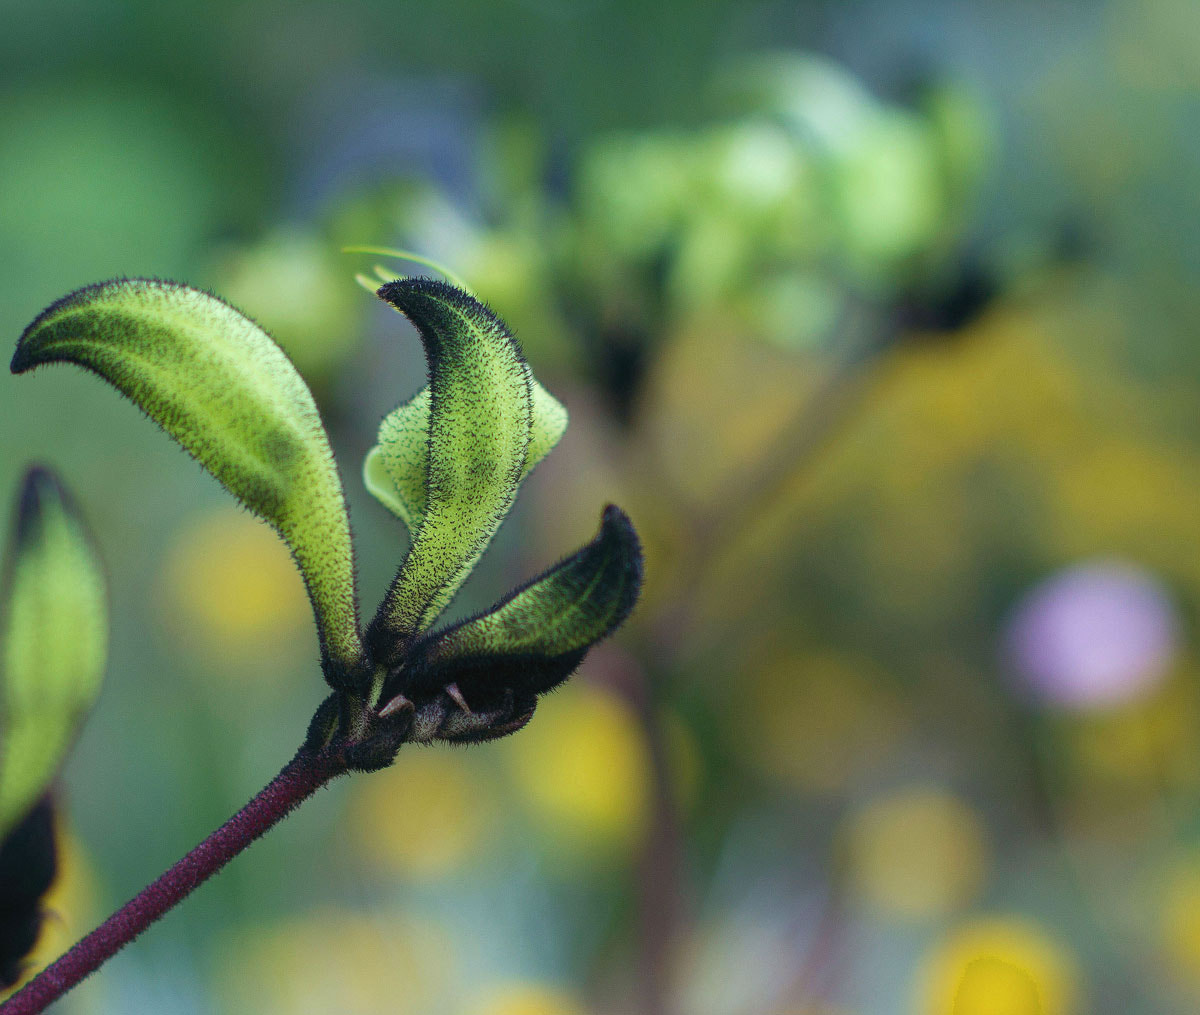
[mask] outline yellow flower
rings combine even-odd
[[[348,819],[352,839],[371,862],[385,871],[417,878],[435,878],[448,875],[461,866],[490,832],[495,814],[490,802],[495,794],[485,785],[472,759],[460,752],[410,750],[400,754],[392,767],[355,786]]]
[[[537,717],[505,753],[517,791],[548,830],[570,839],[573,844],[607,847],[632,844],[644,827],[648,809],[649,758],[635,717],[630,708],[611,691],[576,679],[539,704]]]
[[[451,943],[438,926],[391,914],[369,915],[328,908],[271,926],[260,926],[237,932],[221,951],[216,978],[224,1002],[222,1010],[232,1013],[253,1012],[258,1015],[402,1015],[427,1011],[446,993],[452,957]]]
[[[562,990],[542,984],[516,982],[501,985],[487,992],[469,1010],[470,1015],[583,1015],[584,1009],[576,999]]]
[[[936,917],[953,911],[972,901],[982,884],[987,864],[987,837],[977,814],[963,801],[936,787],[914,787],[871,802],[851,818],[845,831],[849,875],[856,891],[865,902],[891,915],[913,919]]]
[[[1032,922],[1018,917],[995,917],[964,924],[938,945],[923,963],[918,982],[916,1012],[920,1015],[1069,1015],[1076,1010],[1077,976],[1072,957]]]
[[[1182,981],[1195,990],[1200,990],[1200,855],[1192,855],[1175,863],[1167,873],[1161,908],[1161,933],[1165,952],[1173,971]]]
[[[170,623],[191,651],[200,652],[220,663],[217,672],[260,662],[265,655],[277,660],[281,652],[315,652],[315,641],[305,641],[313,619],[300,577],[283,543],[266,524],[235,508],[222,508],[195,515],[182,526],[169,550],[165,570],[165,605]]]

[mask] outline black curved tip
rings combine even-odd
[[[33,535],[50,504],[57,502],[63,510],[71,514],[75,513],[72,499],[55,473],[44,465],[33,465],[27,469],[22,479],[18,496],[15,532],[17,543],[23,543]]]

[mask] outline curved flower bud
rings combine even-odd
[[[16,524],[7,559],[0,613],[0,840],[29,813],[53,779],[83,717],[99,692],[107,650],[107,615],[104,577],[94,548],[68,494],[48,470],[32,468],[26,476],[20,496]]]
[[[611,504],[605,509],[598,535],[583,548],[501,600],[488,612],[443,630],[426,635],[412,645],[403,665],[393,674],[383,689],[384,714],[406,708],[414,718],[411,739],[487,740],[515,731],[531,717],[537,696],[556,687],[572,673],[595,643],[612,633],[627,617],[638,599],[643,577],[643,560],[640,544],[628,516]]]
[[[237,310],[212,295],[178,283],[144,279],[113,280],[81,289],[50,306],[24,331],[11,364],[16,374],[53,361],[74,362],[104,377],[171,435],[235,496],[278,531],[297,560],[316,614],[326,678],[335,686],[351,686],[363,661],[357,616],[350,531],[341,484],[326,435],[310,391],[285,354],[263,330]]]
[[[421,277],[386,283],[377,294],[408,317],[420,333],[429,365],[430,388],[400,409],[381,430],[381,442],[375,465],[368,465],[369,475],[390,477],[396,512],[415,528],[411,546],[369,630],[370,645],[376,660],[392,665],[403,655],[406,646],[432,624],[470,573],[509,510],[533,455],[547,451],[562,425],[544,421],[538,444],[533,444],[533,401],[531,374],[510,331],[489,309],[459,288]]]

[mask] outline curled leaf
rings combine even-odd
[[[107,617],[104,581],[97,555],[70,498],[50,472],[36,468],[27,474],[19,499],[17,520],[7,559],[0,626],[0,838],[24,818],[52,781],[83,717],[99,692],[107,648]]]
[[[426,515],[429,450],[430,388],[426,386],[418,394],[385,417],[380,427],[376,446],[371,449],[364,463],[364,481],[367,488],[380,502],[402,520],[411,533],[416,533]],[[564,406],[530,374],[532,412],[530,440],[520,480],[524,479],[560,440],[567,426],[568,416]]]
[[[364,482],[369,492],[402,521],[413,536],[425,519],[430,391],[427,385],[412,399],[386,416],[380,426],[376,445],[369,451],[364,463]]]
[[[488,710],[509,695],[520,701],[548,691],[566,679],[594,644],[611,633],[628,617],[638,597],[643,579],[643,560],[640,543],[627,515],[611,504],[604,511],[598,535],[584,547],[500,601],[486,613],[424,637],[411,647],[410,657],[385,695],[403,694],[417,702],[452,684],[471,710]]]
[[[52,361],[74,362],[103,376],[170,434],[244,504],[274,527],[288,544],[301,570],[316,615],[326,675],[335,685],[350,682],[361,661],[349,524],[341,485],[327,437],[309,389],[278,345],[255,323],[216,297],[188,286],[158,280],[130,279],[105,282],[78,290],[49,307],[24,331],[11,364],[15,374]]]
[[[531,375],[517,345],[504,323],[479,301],[448,284],[427,279],[404,279],[382,285],[377,295],[410,318],[422,338],[431,376],[427,398],[418,395],[397,423],[396,471],[404,482],[395,495],[401,515],[417,525],[410,549],[370,628],[371,647],[377,660],[390,663],[402,653],[406,644],[435,621],[470,572],[510,508],[526,466],[532,435]],[[421,434],[425,432],[424,502],[412,492],[420,464]],[[368,475],[392,474],[385,457],[368,466]],[[420,417],[427,412],[427,428],[420,425]]]

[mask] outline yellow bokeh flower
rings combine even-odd
[[[1195,991],[1200,991],[1200,853],[1176,860],[1166,871],[1160,907],[1160,930],[1164,952],[1170,968],[1179,980]]]
[[[1068,1015],[1076,1011],[1077,975],[1073,958],[1033,922],[1017,917],[995,917],[973,921],[958,928],[926,957],[919,974],[915,1012],[919,1015]]]
[[[586,843],[602,848],[631,844],[644,829],[648,806],[649,758],[635,717],[630,708],[611,691],[576,679],[539,704],[536,720],[514,740],[505,755],[517,791],[537,818],[552,832],[579,845]]]
[[[936,787],[913,787],[873,801],[851,816],[843,833],[849,875],[853,889],[866,904],[890,915],[910,919],[937,918],[962,907],[974,899],[983,883],[988,860],[987,837],[979,816],[966,802]]]
[[[396,1015],[428,1011],[448,990],[452,953],[451,943],[439,926],[392,914],[370,915],[329,908],[275,925],[244,929],[231,937],[219,954],[215,980],[220,990],[223,1012],[264,1015]]]
[[[493,793],[472,759],[462,752],[410,749],[400,753],[392,767],[356,784],[347,820],[353,842],[371,863],[385,872],[421,879],[443,877],[455,871],[469,858],[494,827]]]
[[[311,627],[311,611],[300,577],[283,543],[267,525],[237,508],[225,507],[196,515],[185,522],[173,540],[166,559],[164,603],[173,632],[186,641],[188,649],[227,664],[254,664],[265,658],[276,659],[305,651],[315,653],[315,639],[309,644],[302,637]]]
[[[577,999],[563,990],[543,984],[528,982],[514,982],[502,984],[487,991],[468,1009],[469,1015],[584,1015],[584,1008]]]

